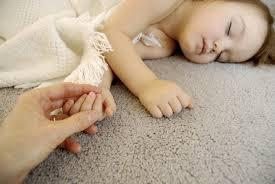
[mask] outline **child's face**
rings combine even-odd
[[[267,34],[267,22],[259,10],[252,6],[237,2],[233,2],[213,1],[215,2],[203,3],[199,3],[192,10],[189,17],[185,21],[179,40],[180,45],[185,56],[192,61],[198,63],[208,63],[216,60],[222,62],[242,62],[247,60],[254,56],[261,47]]]

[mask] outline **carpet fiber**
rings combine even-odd
[[[121,83],[116,84],[111,88],[118,107],[117,112],[113,118],[105,120],[99,125],[99,133],[93,137],[83,134],[76,135],[81,143],[83,150],[78,156],[71,154],[59,149],[53,153],[42,163],[29,174],[26,183],[131,183],[190,183],[213,184],[217,183],[228,184],[236,183],[257,184],[268,184],[275,183],[275,70],[275,66],[264,65],[266,66],[254,67],[251,63],[241,64],[228,64],[214,63],[206,65],[199,65],[186,62],[181,56],[174,56],[166,59],[146,62],[151,69],[161,78],[176,81],[194,100],[194,110],[185,110],[181,113],[170,118],[157,119],[151,118],[138,101]],[[14,105],[17,96],[24,91],[10,88],[0,89],[0,122],[4,118]],[[275,2],[270,0],[269,5],[275,8]]]

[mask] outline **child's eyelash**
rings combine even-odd
[[[232,25],[232,21],[230,21],[230,23],[228,27],[227,34],[229,36]]]
[[[229,36],[232,25],[232,21],[230,21],[227,32],[228,37]],[[220,52],[219,54],[214,61],[218,61],[219,60],[221,55],[223,52]]]
[[[221,55],[223,52],[220,52],[218,56],[216,57],[214,61],[218,61],[219,60]]]

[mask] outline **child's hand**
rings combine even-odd
[[[146,85],[145,87],[139,96],[138,96],[141,102],[145,107],[151,114],[153,117],[160,118],[164,116],[169,117],[173,115],[173,113],[179,113],[182,109],[183,108],[188,108],[186,107],[192,108],[192,101],[191,97],[186,94],[183,90],[174,83],[169,81],[159,80],[155,80]]]
[[[72,115],[82,111],[95,110],[100,114],[100,118],[99,121],[103,120],[106,116],[111,117],[114,113],[116,110],[116,105],[114,101],[113,97],[109,89],[105,88],[101,88],[101,94],[96,94],[92,92],[89,95],[85,94],[83,95],[75,101],[73,100],[69,100],[64,104],[63,109],[63,113],[68,115]],[[91,127],[86,130],[86,132],[94,134],[93,133],[93,127]]]

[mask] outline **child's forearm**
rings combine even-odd
[[[106,54],[108,64],[109,64],[114,72],[128,88],[134,95],[138,96],[142,90],[145,85],[149,82],[157,78],[155,74],[146,66],[136,52],[131,40],[131,39],[121,32],[114,30],[105,30],[104,32],[107,36],[114,50],[115,51]]]

